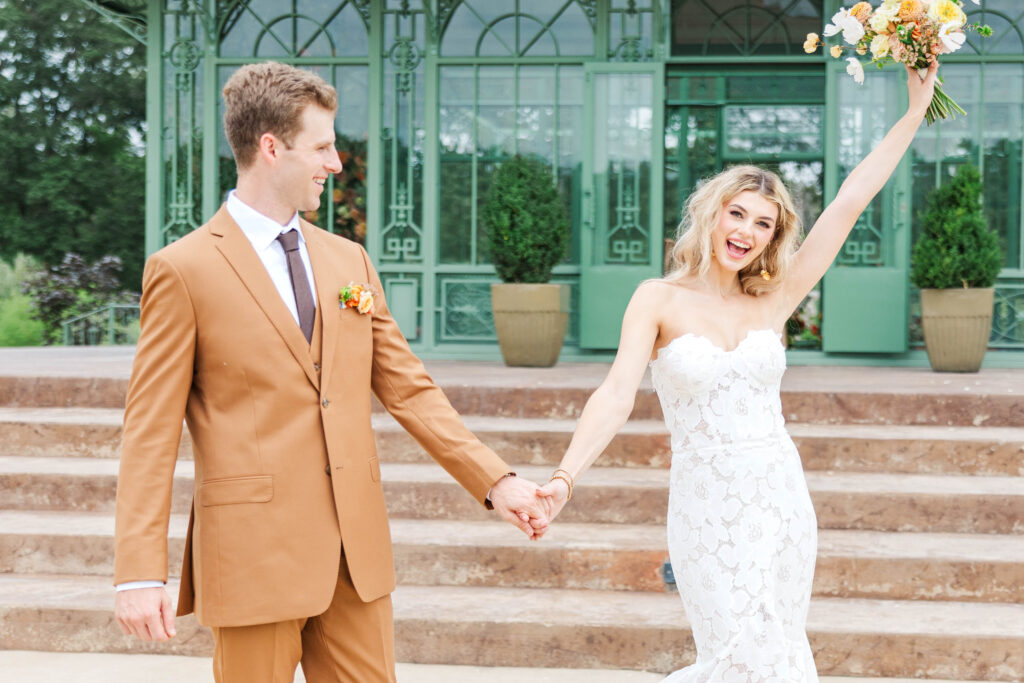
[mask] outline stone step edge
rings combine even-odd
[[[858,558],[876,560],[925,560],[1020,565],[1024,581],[1024,534],[976,534],[910,531],[906,532],[847,529],[819,529],[818,534],[818,558]],[[391,518],[392,543],[410,546],[477,547],[521,549],[528,553],[537,547],[504,521],[445,520]],[[576,552],[592,550],[596,552],[667,552],[665,526],[658,524],[628,524],[561,522],[556,521],[540,543],[545,549]],[[47,537],[97,537],[113,540],[114,514],[93,512],[0,510],[0,536]],[[176,540],[184,540],[189,515],[171,514],[167,537]],[[34,528],[26,528],[34,521],[46,521]],[[81,528],[84,520],[87,528]]]

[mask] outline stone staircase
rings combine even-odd
[[[819,553],[808,633],[822,675],[1015,681],[1024,674],[1024,372],[996,371],[984,381],[906,370],[791,369],[784,387],[784,410],[803,459],[820,526]],[[572,502],[542,541],[534,544],[478,506],[382,411],[374,415],[392,524],[400,586],[395,595],[398,659],[407,662],[512,666],[673,670],[693,660],[692,641],[678,596],[666,586],[663,575],[669,448],[657,401],[648,386],[640,394],[632,420],[581,482]],[[124,378],[106,376],[42,377],[21,374],[0,378],[0,649],[210,654],[211,638],[192,618],[179,620],[177,637],[167,645],[146,645],[123,637],[111,618],[113,510]],[[513,371],[490,364],[434,364],[430,367],[472,430],[529,478],[546,480],[568,442],[579,411],[603,370],[601,366],[561,366],[552,371]],[[171,575],[177,577],[194,472],[187,437],[180,448],[170,528]]]

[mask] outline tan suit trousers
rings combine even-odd
[[[331,604],[324,613],[312,617],[252,626],[212,628],[215,640],[214,675],[216,683],[292,683],[297,666],[301,664],[307,683],[396,683],[392,602],[390,594],[366,604],[358,596],[351,581],[346,561],[342,558],[336,589]]]

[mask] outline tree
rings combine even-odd
[[[63,0],[0,0],[0,146],[4,157],[0,169],[0,256],[9,259],[19,252],[32,255],[51,266],[61,263],[66,252],[76,252],[91,262],[109,255],[117,256],[124,265],[119,279],[124,287],[139,289],[143,264],[145,168],[141,145],[145,119],[145,48],[79,2]]]

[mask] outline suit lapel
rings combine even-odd
[[[321,350],[321,362],[323,369],[321,376],[321,394],[326,392],[326,380],[330,376],[329,365],[334,357],[334,351],[339,336],[340,318],[338,311],[339,286],[335,274],[337,266],[333,267],[329,260],[328,245],[322,243],[319,231],[313,226],[300,219],[300,225],[307,247],[314,276],[318,306],[322,327]]]
[[[223,206],[209,222],[211,234],[217,237],[215,244],[263,312],[278,332],[314,387],[319,387],[319,382],[310,353],[309,345],[274,285],[261,260],[244,234]],[[324,321],[325,327],[327,322],[326,316]]]

